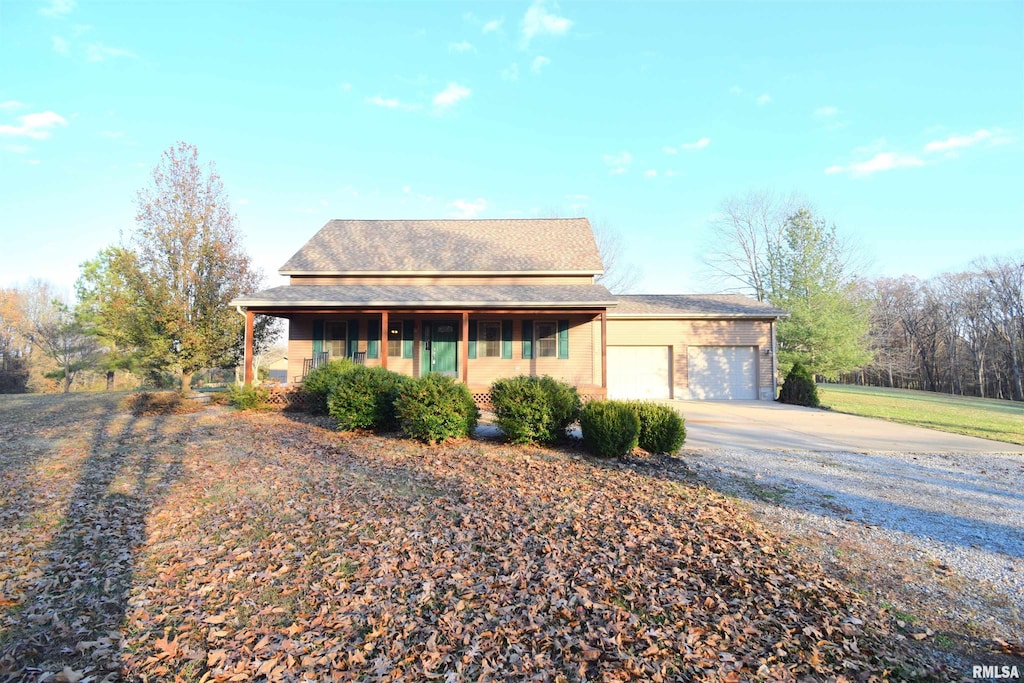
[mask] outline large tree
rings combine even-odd
[[[245,320],[228,304],[233,298],[256,291],[261,278],[247,255],[221,179],[212,164],[202,166],[196,147],[181,141],[164,152],[159,164],[153,169],[151,185],[139,191],[137,199],[137,225],[130,242],[138,266],[125,275],[141,313],[131,321],[131,339],[149,366],[174,368],[180,371],[183,393],[189,390],[192,374],[202,368],[221,366],[231,357]]]
[[[78,374],[94,367],[102,352],[102,348],[96,337],[90,334],[72,309],[64,301],[52,300],[47,310],[37,312],[28,334],[30,341],[56,364],[56,369],[46,373],[46,377],[60,382],[64,393],[68,393]]]
[[[716,274],[732,283],[733,287],[787,311],[791,315],[778,323],[779,370],[784,374],[793,363],[799,361],[815,374],[831,379],[860,367],[871,359],[868,340],[869,308],[854,276],[857,250],[838,235],[837,229],[816,216],[809,202],[795,194],[784,198],[764,190],[728,199],[721,204],[719,216],[710,226],[712,242],[704,259]]]

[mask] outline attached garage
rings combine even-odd
[[[687,350],[687,359],[689,394],[691,399],[712,400],[730,399],[735,400],[757,400],[757,356],[755,347],[735,346],[689,346]]]
[[[776,394],[774,324],[785,312],[747,297],[736,295],[622,295],[607,315],[607,387],[610,398],[722,400],[772,400]]]
[[[608,346],[607,351],[608,385],[609,398],[620,399],[638,398],[643,399],[672,399],[672,378],[671,346]]]

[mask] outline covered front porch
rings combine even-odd
[[[576,386],[580,393],[597,399],[607,394],[607,308],[492,308],[430,309],[399,307],[381,308],[327,308],[294,310],[254,307],[246,309],[245,382],[252,382],[252,320],[257,313],[289,319],[289,354],[288,383],[296,386],[314,368],[333,359],[345,357],[370,366],[378,366],[415,377],[431,373],[451,375],[467,385],[481,403],[486,403],[489,387],[495,379],[520,375],[549,375]]]

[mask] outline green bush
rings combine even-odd
[[[638,446],[650,453],[662,453],[673,454],[679,450],[685,440],[686,433],[684,420],[677,412],[668,406],[647,401],[634,401],[629,404],[633,409],[639,421],[639,427]]]
[[[549,377],[520,376],[512,378],[496,380],[490,387],[491,400],[499,427],[512,443],[550,443],[564,436],[568,427],[578,418],[581,402],[575,387]]]
[[[330,393],[334,388],[342,375],[343,375],[354,367],[352,361],[346,358],[341,358],[329,362],[311,371],[304,379],[301,392],[304,396],[304,402],[309,412],[316,414],[327,414],[328,410],[327,400]]]
[[[261,386],[244,385],[240,387],[236,386],[230,387],[228,391],[229,403],[234,407],[241,410],[267,410],[270,406],[269,400],[270,394],[269,389]]]
[[[338,420],[338,428],[346,431],[356,429],[375,429],[385,431],[394,430],[399,426],[395,413],[394,403],[400,389],[405,383],[412,381],[410,377],[393,372],[380,367],[369,367],[356,364],[340,376],[328,396],[328,410],[330,415]]]
[[[582,408],[580,415],[580,421],[584,443],[596,455],[602,457],[621,457],[626,455],[637,446],[640,429],[640,421],[631,405],[621,401],[591,401]]]
[[[779,402],[795,405],[811,407],[818,407],[820,402],[812,373],[800,363],[795,363],[785,379],[778,398]]]
[[[469,436],[476,427],[478,411],[472,396],[467,387],[450,377],[437,374],[431,374],[405,383],[400,389],[394,404],[396,415],[403,431],[407,436],[429,443],[440,442],[447,439]]]

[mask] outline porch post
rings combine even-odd
[[[381,346],[381,352],[380,356],[381,360],[381,366],[385,369],[387,369],[388,363],[388,329],[389,325],[388,316],[388,311],[385,310],[381,312],[381,338],[380,342]]]
[[[605,391],[607,399],[607,309],[601,311],[600,319],[601,321],[601,369],[602,387]]]
[[[244,365],[244,384],[248,386],[252,384],[253,380],[253,354],[254,332],[254,313],[250,310],[246,310],[245,315]]]
[[[469,323],[469,318],[468,311],[462,311],[462,318],[461,347],[461,355],[462,379],[464,384],[468,385],[468,345]]]

